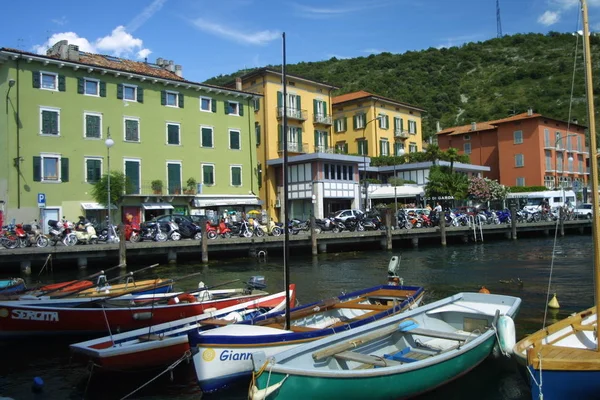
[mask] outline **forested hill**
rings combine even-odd
[[[437,120],[443,128],[506,117],[511,114],[525,112],[529,107],[546,116],[562,120],[576,119],[581,123],[587,124],[587,110],[585,102],[585,91],[582,38],[574,35],[551,32],[546,35],[538,34],[520,34],[493,39],[484,42],[470,43],[457,47],[411,51],[401,54],[384,53],[349,59],[332,59],[319,62],[304,62],[288,65],[288,73],[328,83],[341,88],[334,95],[360,90],[364,90],[423,108],[428,112],[424,115],[423,130],[425,137],[434,133]],[[592,36],[592,61],[597,73],[600,57],[600,37]],[[222,85],[250,70],[211,78],[207,83]],[[571,97],[574,62],[576,64],[573,103]],[[594,81],[595,93],[600,83],[600,77]],[[568,109],[572,103],[571,115]]]

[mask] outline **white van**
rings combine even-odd
[[[551,209],[563,206],[567,201],[571,207],[574,207],[576,203],[576,196],[574,191],[570,190],[556,190],[550,191],[531,192],[527,197],[527,202],[523,209],[526,211],[531,212],[540,211],[543,200],[546,199]]]

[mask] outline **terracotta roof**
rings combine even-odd
[[[248,80],[255,76],[261,76],[270,73],[278,75],[282,74],[281,70],[276,69],[267,67],[262,67],[251,71],[239,77],[244,81]],[[293,74],[285,73],[288,78],[303,80],[327,87],[331,90],[339,89],[339,88],[328,83],[323,82],[319,81],[309,78]],[[235,87],[235,79],[225,84],[226,87]]]
[[[472,125],[472,124],[455,127],[447,128],[438,132],[437,131],[437,135],[459,135],[468,133],[488,130],[495,129],[495,126],[487,122],[478,122],[474,131]]]
[[[399,105],[413,109],[418,111],[425,112],[425,110],[418,107],[389,98],[373,94],[366,91],[361,90],[356,92],[349,93],[337,96],[332,99],[332,103],[334,106],[339,105],[344,103],[361,99],[373,98],[375,100],[383,100],[394,104]]]
[[[524,113],[518,114],[505,118],[491,121],[487,122],[490,124],[497,125],[502,123],[520,120],[533,118],[542,117],[542,115],[538,113],[533,113],[529,114],[526,112]]]

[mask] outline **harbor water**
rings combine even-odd
[[[516,321],[517,339],[542,327],[548,296],[548,280],[551,270],[553,277],[549,292],[556,293],[561,306],[560,310],[548,310],[545,323],[550,324],[572,313],[593,306],[592,239],[590,235],[572,235],[555,240],[550,237],[452,245],[446,247],[428,246],[385,251],[351,252],[323,254],[316,257],[294,254],[289,261],[291,282],[296,283],[298,302],[306,303],[386,282],[388,262],[393,255],[401,256],[400,275],[406,284],[423,286],[426,290],[426,303],[463,291],[478,291],[483,285],[493,293],[522,297],[522,306]],[[135,373],[119,372],[107,374],[71,360],[68,345],[86,338],[40,338],[0,343],[0,395],[19,399],[120,399],[157,376],[163,370],[143,371]],[[471,399],[518,400],[531,398],[525,381],[512,363],[496,362],[490,359],[469,373],[449,384],[423,396],[418,399]],[[209,286],[236,279],[241,281],[229,286],[237,287],[254,275],[265,275],[270,293],[283,290],[284,277],[281,258],[267,257],[266,260],[244,259],[213,260],[205,267],[199,261],[160,266],[150,271],[144,271],[137,279],[179,277],[201,271],[200,280]],[[196,384],[192,365],[184,362],[171,371],[166,372],[130,397],[138,399],[245,399],[249,382],[211,395],[203,395]],[[55,271],[34,272],[28,279],[31,285],[38,281],[49,283],[79,278],[97,271],[62,270],[55,265]],[[177,283],[176,290],[189,290],[199,284],[197,280]],[[42,377],[44,388],[35,394],[32,390],[33,377]],[[146,265],[130,265],[126,271],[131,271]]]

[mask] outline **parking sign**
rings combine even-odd
[[[37,199],[38,207],[41,208],[45,208],[46,206],[46,197],[44,193],[38,193]]]

